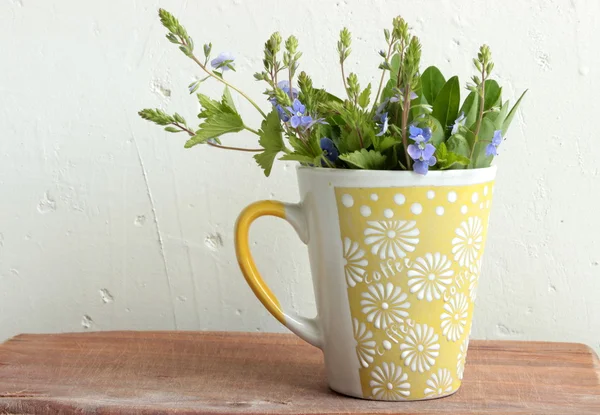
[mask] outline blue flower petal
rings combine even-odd
[[[312,121],[312,117],[310,116],[302,116],[301,119],[301,125],[305,127],[309,125]]]
[[[502,131],[500,130],[496,130],[494,133],[492,140],[492,144],[497,147],[498,146],[501,144],[502,140]]]
[[[432,134],[431,129],[428,127],[422,128],[423,132],[422,134],[425,139],[425,141],[427,141],[431,138]]]
[[[491,143],[486,146],[486,155],[489,156],[496,156],[497,154],[497,148]]]
[[[423,159],[428,160],[432,157],[435,152],[435,147],[431,144],[427,144],[424,149],[422,155]]]
[[[423,134],[423,130],[420,128],[413,125],[410,125],[409,128],[409,135],[411,139],[415,139],[413,138]]]
[[[291,117],[290,121],[291,125],[293,128],[297,128],[301,123],[301,117],[295,115]]]
[[[410,157],[414,160],[418,160],[421,158],[423,151],[417,146],[413,144],[411,144],[407,147],[407,151]]]
[[[413,168],[414,172],[422,175],[426,175],[428,171],[429,167],[429,166],[426,162],[422,161],[415,161],[413,165]]]
[[[222,66],[225,62],[229,61],[229,64],[233,66],[233,62],[235,58],[232,53],[226,52],[221,52],[216,58],[211,61],[211,66],[215,69],[220,69],[223,71],[229,70],[229,69],[226,65]]]

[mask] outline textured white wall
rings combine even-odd
[[[423,64],[438,64],[446,75],[458,72],[464,85],[470,75],[471,59],[482,42],[490,43],[505,96],[512,99],[526,87],[531,90],[502,148],[491,230],[475,318],[474,338],[540,339],[584,342],[600,350],[600,217],[598,207],[600,146],[595,136],[600,108],[598,34],[600,3],[594,0],[412,1],[357,0],[253,1],[122,0],[90,1],[3,0],[0,5],[0,339],[22,332],[41,332],[120,329],[205,329],[282,331],[280,325],[260,306],[238,272],[232,241],[233,223],[242,206],[261,198],[297,201],[294,165],[279,162],[267,180],[249,156],[201,147],[183,150],[183,136],[171,135],[137,118],[137,109],[157,106],[193,118],[197,107],[185,87],[200,71],[167,41],[155,14],[158,7],[166,7],[182,19],[198,45],[212,39],[216,51],[229,50],[238,56],[233,82],[259,97],[263,87],[252,80],[252,73],[260,67],[262,42],[275,30],[298,35],[304,55],[301,67],[310,72],[316,83],[342,90],[334,52],[337,32],[345,24],[355,33],[350,67],[361,74],[363,82],[377,75],[377,50],[382,45],[381,30],[398,13],[408,19],[424,43]],[[281,301],[304,313],[313,313],[314,303],[306,251],[290,227],[273,219],[259,222],[252,231],[256,260]],[[240,145],[255,145],[255,137],[243,134],[230,142]],[[258,121],[251,107],[237,100],[249,123]],[[206,85],[205,90],[217,93],[222,88]]]

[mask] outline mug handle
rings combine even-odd
[[[321,329],[318,318],[308,318],[287,312],[281,305],[277,298],[263,280],[257,268],[250,251],[249,242],[249,228],[253,221],[262,216],[275,216],[283,219],[290,223],[302,241],[306,244],[309,238],[308,228],[301,204],[291,204],[269,200],[254,202],[248,206],[240,213],[235,226],[235,246],[238,263],[247,282],[256,296],[273,316],[285,326],[301,338],[316,347],[322,348],[323,342]]]

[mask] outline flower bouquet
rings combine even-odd
[[[304,72],[298,72],[301,55],[297,37],[291,36],[284,41],[279,33],[274,33],[264,44],[263,70],[254,74],[255,79],[266,84],[265,98],[271,105],[269,112],[242,91],[225,79],[227,71],[235,71],[235,59],[231,53],[224,52],[213,58],[211,42],[203,45],[202,56],[196,54],[194,42],[180,22],[168,12],[161,9],[158,16],[168,31],[167,38],[199,66],[206,76],[189,84],[190,93],[196,92],[204,81],[213,80],[225,85],[223,96],[217,101],[201,93],[196,94],[202,109],[198,116],[202,121],[197,128],[189,126],[183,117],[176,113],[170,115],[159,109],[143,109],[138,115],[164,127],[167,132],[189,134],[185,148],[204,143],[220,149],[257,152],[254,158],[268,177],[275,159],[299,161],[302,165],[332,168],[380,170],[413,170],[421,175],[433,170],[480,168],[490,165],[523,97],[511,108],[508,102],[502,102],[500,85],[490,77],[494,68],[489,47],[483,44],[473,62],[477,71],[467,88],[470,92],[461,104],[458,76],[447,79],[434,65],[420,71],[421,44],[418,38],[410,33],[408,24],[400,17],[393,19],[391,29],[384,29],[385,48],[379,51],[381,75],[376,86],[369,84],[363,89],[355,72],[346,74],[346,62],[351,53],[351,32],[345,28],[341,31],[337,46],[341,75],[346,96],[341,98],[313,85],[312,79]],[[248,127],[235,107],[231,95],[232,89],[252,104],[264,119],[259,129]],[[261,149],[229,147],[222,144],[223,135],[246,131],[258,136]]]
[[[502,101],[500,85],[490,77],[494,67],[489,46],[482,46],[473,62],[477,73],[466,87],[469,92],[461,103],[459,77],[445,78],[434,65],[420,71],[421,45],[402,18],[394,18],[390,29],[384,29],[385,48],[380,51],[378,82],[361,87],[357,74],[347,73],[346,63],[351,53],[351,32],[344,28],[336,45],[345,95],[343,99],[315,86],[308,74],[298,71],[301,56],[295,36],[284,39],[276,32],[265,43],[262,69],[253,78],[266,84],[265,99],[262,106],[226,79],[227,72],[235,70],[235,58],[227,52],[212,57],[212,43],[205,44],[199,56],[185,28],[169,12],[159,10],[160,19],[168,31],[167,37],[206,74],[189,85],[190,94],[198,91],[202,83],[211,79],[225,85],[220,101],[198,92],[200,126],[191,126],[177,113],[170,115],[159,109],[144,109],[138,114],[174,133],[188,133],[186,148],[201,144],[221,149],[256,152],[255,159],[268,177],[275,159],[299,161],[298,176],[301,203],[287,203],[271,200],[253,203],[240,214],[235,229],[235,247],[240,268],[252,290],[270,313],[294,333],[324,352],[329,387],[343,394],[367,399],[397,401],[431,399],[456,393],[463,379],[473,312],[487,232],[496,168],[490,166],[524,95],[512,106]],[[287,220],[307,245],[315,287],[318,315],[310,319],[282,305],[260,276],[249,249],[249,227],[255,219],[266,214]],[[250,102],[263,117],[260,129],[247,126],[232,101],[234,91]],[[225,135],[244,131],[257,135],[261,149],[232,147],[222,143]]]

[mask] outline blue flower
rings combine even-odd
[[[233,68],[233,62],[235,58],[232,53],[226,52],[221,52],[216,58],[211,61],[211,66],[215,69],[221,69],[222,71],[226,71]]]
[[[312,121],[312,117],[308,115],[305,115],[306,109],[304,105],[296,98],[293,102],[292,106],[287,108],[287,109],[291,115],[290,121],[292,128],[297,128],[300,126],[305,127],[309,125]]]
[[[452,127],[451,134],[452,135],[456,134],[459,130],[460,125],[461,126],[464,126],[466,121],[466,118],[463,111],[461,113],[458,118],[454,121],[454,123]]]
[[[413,169],[416,173],[424,175],[428,172],[429,167],[435,165],[437,161],[434,155],[435,151],[435,147],[431,144],[422,142],[417,144],[410,144],[407,150],[409,155],[414,161],[413,165]]]
[[[390,98],[390,102],[396,102],[403,101],[404,99],[404,88],[401,88],[399,94],[397,94]],[[411,91],[409,97],[409,98],[411,101],[417,99],[418,97],[418,95],[413,91]]]
[[[381,136],[385,134],[387,132],[389,125],[388,126],[389,121],[388,117],[388,113],[387,112],[383,114],[382,114],[379,119],[381,126],[381,131],[375,136]]]
[[[431,129],[427,127],[421,128],[417,127],[413,125],[409,125],[409,138],[413,140],[417,143],[426,143],[431,138],[432,134]]]
[[[275,107],[279,115],[280,120],[284,122],[288,122],[290,119],[290,117],[286,110],[280,105],[275,102]]]
[[[496,156],[498,155],[497,150],[498,146],[501,144],[502,140],[502,131],[497,129],[494,133],[491,143],[486,146],[486,155],[489,156]]]
[[[415,141],[415,143],[408,146],[407,151],[409,156],[414,160],[413,169],[416,173],[424,175],[427,174],[429,167],[435,165],[437,161],[436,157],[434,155],[436,149],[432,144],[428,143],[431,137],[431,131],[428,127],[421,128],[411,125],[409,128],[409,138]]]
[[[384,111],[389,103],[390,99],[388,98],[384,100],[383,100],[377,108],[373,119],[377,122],[380,122],[382,114],[384,113]]]
[[[327,137],[323,137],[320,141],[320,146],[323,151],[325,156],[330,162],[335,163],[338,159],[339,155],[339,151],[335,146],[333,141]],[[325,164],[327,163],[322,163]]]
[[[290,118],[290,117],[287,111],[279,104],[278,105],[277,98],[273,97],[268,99],[268,100],[276,109],[278,113],[280,120],[284,122],[288,122]]]
[[[313,119],[309,124],[305,126],[305,129],[308,129],[312,127],[313,125],[318,124],[326,124],[328,125],[329,123],[325,121],[325,118],[320,118],[316,119]]]
[[[279,81],[277,85],[279,89],[283,90],[285,93],[289,95],[290,89],[290,85],[288,80],[281,80],[283,81]],[[292,88],[292,94],[294,100],[298,97],[298,91],[296,88]]]

